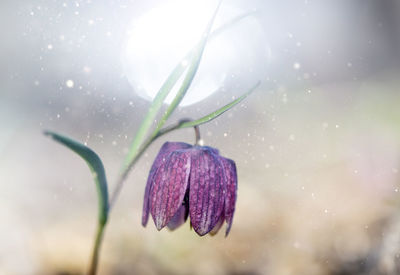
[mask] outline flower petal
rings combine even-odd
[[[215,148],[208,146],[201,146],[200,148],[203,150],[208,150],[215,154],[215,155],[219,155],[219,150]]]
[[[180,142],[165,142],[161,148],[150,170],[145,190],[143,206],[142,221],[142,226],[146,226],[148,221],[150,206],[150,202],[149,198],[150,192],[152,185],[152,180],[155,174],[155,173],[162,163],[164,163],[166,158],[169,154],[175,150],[186,149],[192,147],[192,145],[186,143]]]
[[[174,230],[184,223],[186,222],[188,215],[188,206],[184,204],[182,204],[179,208],[178,210],[168,223],[167,225],[168,229],[173,230]]]
[[[150,210],[157,229],[160,230],[172,219],[182,204],[188,184],[188,180],[190,172],[190,152],[187,150],[179,150],[171,153],[165,159],[160,166],[159,166],[152,179],[152,186],[150,192]]]
[[[224,167],[219,159],[220,157],[216,155],[212,151],[207,148],[197,148],[190,150],[192,152],[191,161],[190,184],[189,191],[189,212],[192,226],[201,237],[211,231],[218,222],[223,210],[224,204],[224,194],[226,179],[224,172]]]
[[[217,223],[214,227],[214,228],[208,233],[212,236],[216,235],[222,226],[225,220],[225,217],[223,212],[220,217],[220,218]]]
[[[234,161],[226,158],[221,157],[227,179],[225,199],[225,212],[224,214],[228,225],[226,230],[225,237],[229,234],[232,224],[236,201],[237,195],[237,173],[236,166]]]

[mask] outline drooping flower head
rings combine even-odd
[[[143,227],[147,224],[150,212],[158,231],[166,226],[172,230],[183,224],[189,216],[193,229],[201,236],[209,233],[213,235],[217,233],[225,220],[227,224],[226,235],[228,235],[231,228],[236,201],[237,181],[236,164],[231,160],[220,156],[218,150],[213,147],[192,145],[180,142],[166,142],[160,150],[151,168],[146,186],[144,198],[142,221]]]

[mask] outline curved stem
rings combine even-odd
[[[122,188],[123,184],[127,177],[129,172],[131,169],[136,163],[140,157],[149,146],[155,138],[153,139],[148,139],[144,144],[142,147],[134,157],[130,164],[129,165],[120,175],[118,179],[114,189],[111,195],[109,205],[109,211],[111,211],[119,195]]]
[[[90,264],[88,273],[86,274],[91,275],[95,275],[97,271],[99,256],[100,249],[104,233],[104,231],[106,223],[98,223],[97,227],[97,231],[96,235]]]
[[[197,126],[194,126],[195,134],[195,145],[201,145],[202,140],[201,139],[200,131],[199,126],[195,125]]]

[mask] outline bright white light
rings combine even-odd
[[[74,83],[73,80],[67,80],[65,83],[65,85],[69,88],[73,88],[74,87]]]
[[[219,1],[211,0],[196,1],[192,0],[175,0],[171,1],[163,1],[162,5],[156,7],[141,17],[133,21],[132,28],[128,33],[123,60],[126,76],[137,94],[149,100],[153,99],[164,81],[179,61],[187,64],[188,60],[181,60],[185,55],[200,39]],[[249,17],[229,29],[207,44],[199,70],[187,94],[182,102],[181,106],[193,104],[204,99],[223,86],[233,86],[231,82],[236,81],[242,85],[250,87],[264,76],[265,70],[259,69],[265,67],[269,53],[266,41],[259,22],[253,17]],[[215,21],[214,29],[243,13],[248,11],[235,9],[227,4],[223,4]],[[167,98],[167,102],[170,103],[178,90],[174,89]]]

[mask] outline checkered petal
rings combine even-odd
[[[150,170],[145,190],[143,206],[142,221],[142,225],[145,226],[147,225],[150,209],[150,200],[149,196],[153,184],[153,180],[157,170],[166,160],[167,158],[173,151],[178,150],[191,148],[192,146],[186,143],[180,142],[165,142],[161,148]]]
[[[227,178],[227,182],[225,192],[225,213],[224,213],[227,224],[227,227],[225,235],[227,236],[229,233],[232,225],[237,195],[237,173],[236,166],[234,161],[226,158],[221,157],[222,162],[224,167],[225,174]]]
[[[191,157],[190,188],[189,186],[189,213],[192,225],[195,230],[201,237],[211,231],[218,222],[222,213],[224,206],[224,193],[226,181],[226,177],[224,171],[224,167],[219,158],[221,158],[208,148],[194,147],[189,150],[192,152]]]
[[[190,171],[191,161],[190,152],[187,150],[177,150],[169,154],[157,169],[152,179],[152,184],[150,192],[150,210],[157,229],[160,230],[169,223],[181,206],[188,186],[188,182]]]

